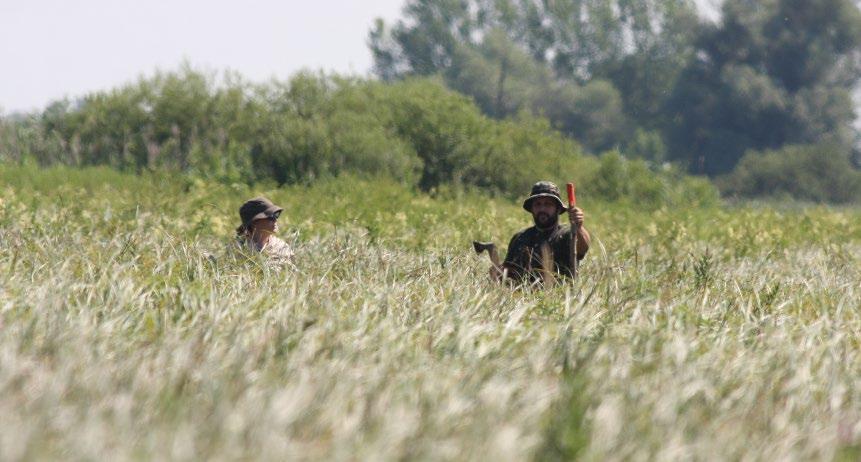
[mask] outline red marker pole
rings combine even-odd
[[[574,209],[576,206],[576,196],[575,185],[572,183],[567,183],[567,191],[569,210],[569,217],[571,238],[570,255],[570,270],[571,268],[573,278],[577,278],[579,263],[577,257],[577,245],[579,230],[579,225],[575,222],[574,213]]]

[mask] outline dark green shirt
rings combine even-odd
[[[571,276],[570,259],[571,235],[569,231],[570,226],[558,226],[544,231],[534,226],[523,230],[515,234],[511,239],[503,266],[508,270],[509,277],[520,280],[527,276],[533,281],[541,281],[540,272],[542,265],[542,256],[541,246],[546,242],[552,255],[553,264],[555,273],[565,276]],[[580,255],[578,260],[582,259],[585,255]]]

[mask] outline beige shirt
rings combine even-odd
[[[283,240],[275,236],[270,236],[265,245],[261,246],[250,239],[242,238],[237,238],[237,245],[241,250],[259,252],[266,255],[269,262],[274,265],[281,266],[292,266],[292,259],[294,252],[292,248]]]

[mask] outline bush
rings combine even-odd
[[[708,179],[699,177],[692,177],[669,165],[657,167],[641,159],[628,160],[619,151],[608,151],[600,156],[595,169],[583,175],[579,189],[587,196],[603,202],[623,202],[640,208],[655,209],[664,206],[693,206],[708,207],[716,205],[719,201],[718,191]]]
[[[114,90],[91,94],[74,103],[63,101],[50,105],[43,113],[0,126],[0,155],[15,162],[34,161],[43,166],[59,164],[78,166],[103,165],[134,172],[155,170],[182,171],[194,177],[230,183],[272,181],[282,184],[299,184],[346,174],[369,178],[387,177],[406,186],[428,191],[476,189],[513,198],[522,197],[536,180],[577,181],[585,193],[608,200],[628,199],[639,204],[662,205],[685,179],[652,169],[643,161],[627,161],[618,154],[597,158],[583,154],[581,146],[552,127],[546,119],[521,112],[511,119],[495,120],[484,115],[473,101],[432,79],[407,80],[392,84],[302,72],[285,82],[252,85],[231,74],[222,79],[184,67],[177,72],[163,73]]]
[[[762,152],[752,151],[746,153],[732,173],[719,179],[719,185],[724,194],[746,197],[768,196],[779,198],[783,197],[818,202],[847,203],[861,201],[861,172],[854,168],[847,153],[837,147],[826,145],[793,145],[781,149]]]

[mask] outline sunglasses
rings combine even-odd
[[[279,211],[260,219],[261,220],[277,221],[281,213],[281,211]]]

